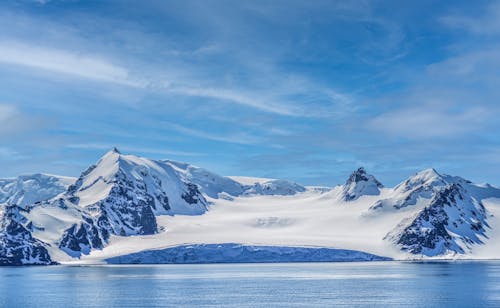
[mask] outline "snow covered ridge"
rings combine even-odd
[[[24,206],[52,198],[57,195],[64,192],[69,186],[75,182],[75,178],[43,174],[34,174],[32,175],[24,175],[11,179],[0,179],[0,204],[15,204],[19,206]]]
[[[307,187],[285,180],[221,176],[200,167],[168,160],[154,160],[120,153],[116,148],[107,153],[95,164],[86,169],[77,179],[46,175],[23,176],[16,179],[0,180],[0,265],[71,263],[101,263],[107,260],[132,260],[140,264],[142,256],[148,260],[178,260],[195,255],[197,262],[286,262],[292,260],[324,260],[318,256],[327,256],[333,260],[343,251],[350,251],[343,260],[355,260],[360,256],[381,256],[394,259],[437,258],[500,258],[500,249],[495,248],[500,240],[500,189],[489,185],[477,185],[459,177],[443,175],[431,168],[417,173],[393,188],[386,188],[372,175],[362,168],[355,170],[342,185],[329,189],[322,187]],[[296,248],[311,246],[329,249],[320,253]]]

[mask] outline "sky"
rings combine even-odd
[[[38,172],[76,176],[115,145],[122,152],[157,159],[170,159],[192,163],[223,175],[239,175],[290,179],[308,185],[334,185],[343,182],[354,169],[363,166],[389,187],[418,171],[432,167],[443,173],[462,176],[473,181],[500,185],[500,52],[500,1],[311,1],[280,0],[224,1],[205,0],[191,1],[93,1],[7,0],[0,3],[0,178]]]

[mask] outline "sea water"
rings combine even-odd
[[[0,267],[0,307],[208,307],[297,307],[364,306],[473,307],[500,307],[500,261],[461,262],[384,262],[340,263],[237,264],[117,266],[60,266],[38,267]]]

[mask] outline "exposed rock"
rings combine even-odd
[[[56,264],[51,259],[47,250],[48,244],[34,238],[31,233],[23,224],[29,225],[30,223],[22,214],[23,210],[19,207],[14,205],[10,205],[5,207],[0,219],[0,265],[47,265]]]

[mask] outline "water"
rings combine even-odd
[[[423,263],[388,262],[358,263],[249,264],[193,265],[119,266],[70,267],[66,266],[44,267],[0,267],[0,307],[148,307],[169,306],[173,307],[192,306],[215,307],[231,306],[236,307],[288,307],[305,306],[309,307],[342,306],[403,306],[500,307],[500,262],[445,262]]]

